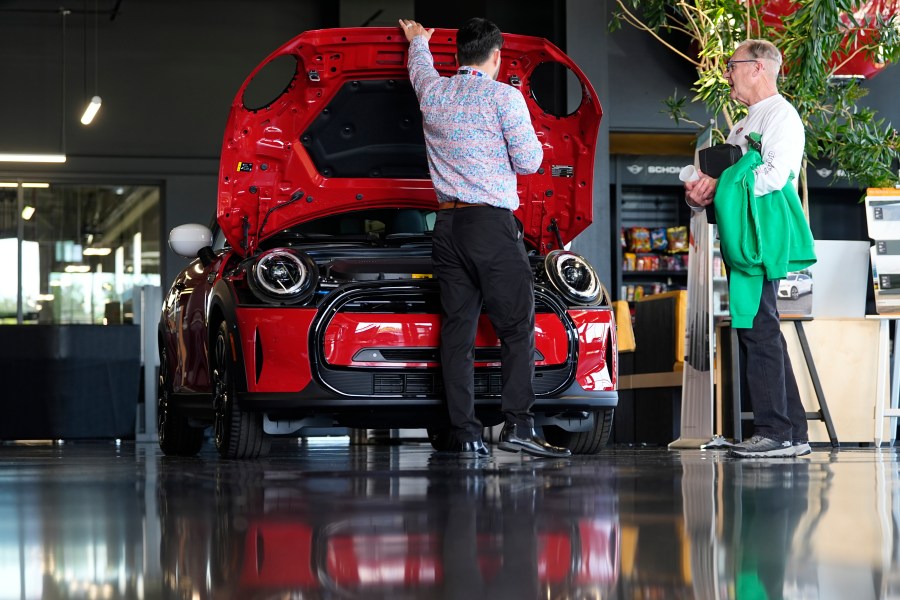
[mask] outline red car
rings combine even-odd
[[[233,101],[225,132],[218,185],[217,218],[212,230],[195,224],[176,227],[168,238],[174,252],[195,259],[177,277],[165,297],[159,329],[158,433],[165,454],[190,455],[199,452],[206,427],[214,425],[216,449],[224,457],[256,457],[266,452],[268,435],[300,435],[324,427],[381,428],[427,428],[436,449],[447,443],[439,361],[440,302],[431,267],[431,232],[438,204],[428,173],[420,111],[406,71],[407,42],[398,28],[354,28],[305,32],[279,48],[251,73]],[[515,214],[522,223],[534,273],[536,311],[535,416],[548,441],[592,454],[606,445],[617,400],[615,319],[605,290],[589,261],[563,247],[591,223],[594,149],[602,111],[592,85],[564,53],[544,39],[505,34],[500,79],[524,94],[545,153],[539,173],[519,178],[520,207]],[[485,425],[501,423],[499,342],[485,316],[476,339],[476,408]],[[572,114],[554,115],[541,108],[539,80],[547,66],[568,68],[581,84],[582,100]],[[441,74],[455,73],[455,31],[437,29],[429,44]]]

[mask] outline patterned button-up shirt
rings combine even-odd
[[[417,95],[423,116],[424,132],[431,176],[439,201],[456,200],[469,203],[485,203],[511,210],[518,209],[519,201],[516,191],[516,174],[532,174],[538,169],[543,158],[543,150],[532,125],[524,98],[517,89],[471,70],[463,69],[451,78],[441,77],[435,69],[426,37],[419,35],[410,42],[408,66],[411,81]]]

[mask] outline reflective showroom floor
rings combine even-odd
[[[222,461],[207,447],[198,458],[166,458],[152,445],[128,443],[0,444],[0,599],[113,598],[460,598],[587,598],[654,599],[783,598],[859,600],[900,597],[900,472],[896,450],[820,448],[807,458],[738,461],[711,450],[610,449],[597,456],[561,460],[533,459],[498,451],[487,461],[466,461],[434,454],[426,443],[350,446],[345,437],[329,442],[280,442],[265,461]]]

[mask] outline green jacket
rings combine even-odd
[[[750,328],[759,307],[763,281],[783,279],[789,272],[803,269],[815,263],[814,241],[792,180],[793,174],[783,189],[758,197],[754,197],[755,169],[763,163],[759,152],[751,143],[746,153],[737,163],[725,170],[717,184],[714,202],[722,256],[729,268],[729,302],[733,328]],[[758,143],[760,138],[759,134],[753,133],[749,136]]]

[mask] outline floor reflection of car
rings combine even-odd
[[[785,279],[781,280],[779,285],[778,296],[782,298],[789,298],[796,301],[801,295],[812,293],[813,287],[813,279],[809,275],[801,273],[789,273]]]
[[[510,515],[499,507],[482,506],[471,498],[464,510],[471,511],[472,535],[467,539],[445,508],[399,506],[393,510],[377,509],[346,514],[331,514],[327,506],[294,506],[268,514],[223,514],[213,518],[200,512],[168,516],[176,520],[164,524],[161,556],[165,585],[185,598],[262,598],[285,597],[324,598],[418,598],[447,597],[448,586],[455,587],[461,578],[471,578],[486,589],[503,577],[530,578],[540,592],[536,597],[557,598],[608,598],[619,577],[620,528],[615,514],[527,513],[528,531],[517,528],[514,543],[503,520]],[[454,550],[469,548],[467,552],[448,552],[450,542]]]
[[[339,593],[339,597],[389,597],[382,594],[391,590],[413,591],[412,597],[423,597],[428,590],[440,590],[449,574],[447,562],[462,558],[446,556],[443,550],[445,531],[413,530],[417,525],[427,527],[428,520],[418,523],[406,516],[396,515],[392,517],[364,517],[335,522],[317,532],[296,522],[253,523],[244,538],[243,556],[248,559],[241,569],[240,588],[263,590],[278,581],[299,587],[320,587]],[[558,519],[538,516],[534,543],[537,549],[536,574],[539,588],[546,591],[540,597],[602,597],[573,592],[608,592],[616,581],[618,531],[608,520],[599,518]],[[497,514],[493,519],[487,518],[472,542],[477,560],[477,574],[488,583],[504,566],[504,532],[490,529],[502,516]],[[296,568],[296,558],[309,556],[310,570]],[[262,564],[257,560],[263,547],[272,564]]]
[[[168,455],[196,455],[209,425],[213,427],[216,448],[223,457],[249,458],[264,455],[271,436],[295,436],[333,426],[363,428],[427,428],[434,447],[444,450],[446,418],[439,361],[440,304],[431,266],[431,233],[438,204],[428,172],[420,110],[405,67],[406,42],[394,27],[308,31],[285,44],[256,68],[238,92],[230,113],[222,146],[215,227],[190,225],[174,228],[168,240],[175,253],[194,259],[175,279],[164,299],[159,328],[158,432],[161,449]],[[588,260],[563,248],[592,222],[594,148],[601,115],[598,98],[584,74],[556,47],[537,37],[506,35],[499,81],[521,89],[545,152],[539,173],[518,179],[520,223],[536,286],[535,417],[547,440],[584,455],[598,452],[607,443],[618,398],[615,320],[606,290]],[[482,317],[474,346],[476,411],[486,427],[500,422],[501,346],[487,317]],[[544,111],[538,102],[536,69],[547,64],[568,69],[581,84],[582,99],[576,111],[557,116]],[[431,44],[441,74],[454,74],[455,30],[437,30]]]

